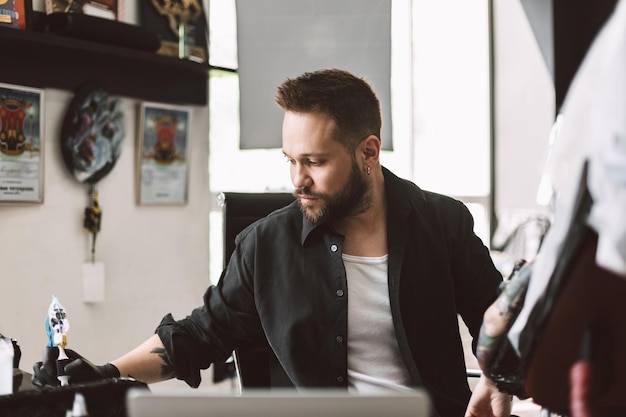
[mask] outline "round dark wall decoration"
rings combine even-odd
[[[119,158],[125,133],[123,112],[121,112],[119,100],[110,100],[107,92],[99,86],[89,84],[81,87],[77,90],[66,113],[61,132],[61,145],[63,158],[66,166],[72,175],[81,183],[94,184],[107,175],[112,169]]]

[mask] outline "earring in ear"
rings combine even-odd
[[[371,167],[368,166],[367,169],[367,175],[370,175],[371,171]]]

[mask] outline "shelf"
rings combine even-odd
[[[90,81],[99,83],[112,95],[173,104],[206,105],[208,96],[208,65],[139,50],[86,41],[48,33],[0,27],[0,43],[3,57],[0,72],[0,82],[40,88],[55,88],[74,91],[83,83]]]

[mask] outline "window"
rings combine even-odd
[[[488,244],[489,230],[488,212],[490,196],[490,121],[488,1],[468,2],[461,0],[431,1],[425,0],[392,0],[392,106],[394,151],[383,151],[381,162],[400,176],[414,181],[422,188],[458,197],[467,204],[475,218],[477,234]],[[222,191],[256,192],[261,191],[290,191],[292,186],[281,149],[255,150],[239,150],[237,54],[235,0],[210,1],[210,64],[218,69],[211,69],[209,83],[210,100],[209,165],[210,189],[215,196]],[[222,270],[222,245],[221,212],[214,197],[215,204],[210,216],[211,281],[216,281]]]

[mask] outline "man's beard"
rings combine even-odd
[[[296,189],[293,194],[297,198],[301,195],[305,195],[317,198],[324,203],[322,207],[318,209],[309,208],[305,206],[298,200],[301,212],[311,223],[316,224],[324,222],[329,222],[350,215],[355,215],[363,212],[370,206],[371,202],[370,191],[368,183],[359,169],[355,161],[353,161],[350,175],[346,183],[338,194],[332,195],[312,193],[308,187]]]

